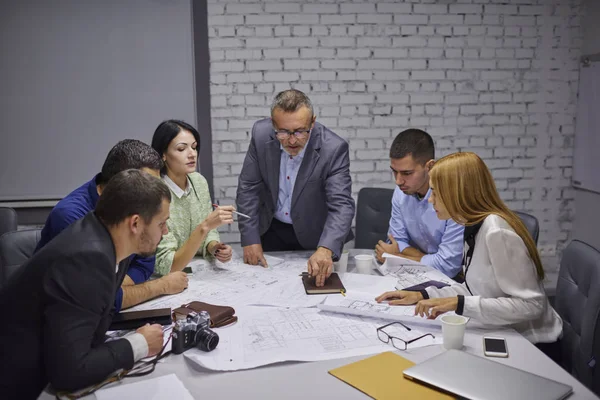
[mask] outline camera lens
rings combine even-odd
[[[200,349],[204,351],[209,352],[215,349],[219,342],[219,336],[213,331],[207,328],[199,329],[196,333],[195,342]]]

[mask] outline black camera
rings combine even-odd
[[[203,351],[209,352],[213,350],[217,347],[219,340],[219,336],[209,328],[210,322],[210,316],[205,310],[198,313],[194,312],[190,312],[187,316],[185,320],[180,320],[176,321],[172,334],[172,353],[176,354],[180,354],[188,349],[196,346]]]

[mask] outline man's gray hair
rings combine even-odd
[[[277,94],[274,99],[271,106],[271,116],[275,109],[280,109],[284,112],[294,112],[303,106],[307,107],[310,111],[313,116],[314,114],[313,107],[311,102],[309,98],[302,92],[296,89],[288,89]]]

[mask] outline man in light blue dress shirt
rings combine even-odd
[[[387,242],[379,241],[376,247],[377,258],[380,262],[384,261],[381,255],[385,252],[395,254],[417,261],[441,271],[449,277],[453,278],[461,272],[464,227],[451,220],[440,220],[435,209],[428,201],[430,195],[429,180],[429,170],[433,166],[435,153],[433,140],[430,135],[420,129],[407,129],[397,135],[390,150],[390,165],[396,185],[392,200],[392,212],[388,234],[389,238]]]

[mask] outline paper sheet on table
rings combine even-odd
[[[217,331],[221,339],[216,349],[209,353],[196,349],[185,351],[184,356],[200,366],[213,370],[233,370],[246,369],[284,361],[317,361],[378,353],[390,350],[390,345],[381,342],[377,337],[376,328],[387,323],[382,320],[350,316],[343,316],[320,311],[315,308],[301,308],[291,309],[256,307],[239,308],[239,323]]]
[[[377,269],[385,276],[393,276],[397,278],[396,289],[400,290],[429,281],[437,281],[451,285],[457,283],[441,272],[431,267],[401,257],[390,255],[382,265],[377,264]],[[403,263],[405,259],[410,263]],[[384,258],[388,253],[384,253]]]
[[[257,293],[248,300],[248,305],[264,305],[284,307],[313,307],[324,301],[328,295],[307,295],[300,277],[296,276],[288,280],[282,281],[267,290]],[[375,297],[387,291],[394,290],[394,286],[397,280],[393,277],[383,277],[374,275],[370,275],[349,273],[340,274],[340,278],[346,289],[346,293],[350,294],[357,292],[369,294]],[[343,296],[335,294],[334,296]]]
[[[431,325],[435,325],[440,326],[439,316],[435,319],[429,319],[414,315],[415,306],[392,306],[385,303],[377,303],[372,296],[365,294],[355,294],[340,298],[333,296],[328,296],[325,301],[317,306],[321,310],[337,313],[384,319],[391,321],[400,321],[408,324]],[[452,314],[453,313],[447,313],[443,315]]]
[[[193,400],[193,397],[187,389],[174,373],[164,376],[148,379],[134,383],[124,384],[122,382],[117,386],[99,390],[95,393],[97,400],[103,400],[124,399],[133,400],[137,399],[142,400],[162,400],[166,399],[189,400]]]

